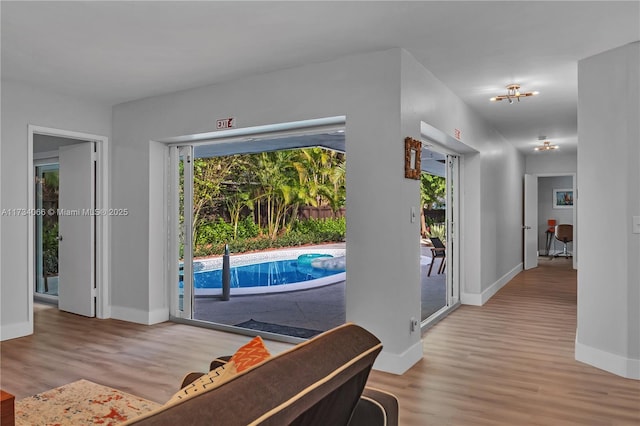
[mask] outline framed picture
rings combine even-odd
[[[420,180],[421,168],[421,142],[412,138],[408,137],[405,140],[405,178]]]
[[[574,203],[573,194],[573,189],[553,189],[553,208],[573,208]]]

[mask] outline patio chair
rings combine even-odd
[[[427,276],[430,276],[433,266],[437,257],[442,259],[440,265],[438,269],[438,274],[443,274],[446,264],[446,250],[444,245],[441,240],[437,237],[431,237],[430,239],[433,245],[431,249],[432,255],[432,259]]]

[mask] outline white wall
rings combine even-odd
[[[417,276],[401,267],[404,253],[418,240],[410,237],[402,224],[407,221],[409,208],[402,196],[403,186],[415,184],[403,178],[403,140],[400,130],[400,49],[387,51],[251,77],[241,80],[118,105],[114,109],[113,156],[119,168],[114,174],[112,201],[116,206],[127,207],[131,213],[124,221],[112,223],[114,247],[128,244],[129,249],[113,251],[113,282],[112,299],[114,316],[144,322],[159,320],[168,307],[163,282],[151,278],[149,270],[163,270],[165,265],[161,258],[151,257],[150,234],[162,234],[162,229],[154,229],[149,219],[157,212],[150,211],[150,191],[162,191],[161,176],[153,175],[149,165],[149,141],[214,130],[214,119],[233,115],[242,127],[341,115],[346,115],[347,185],[347,240],[349,256],[347,299],[348,320],[362,324],[384,340],[386,354],[399,361],[395,368],[406,369],[420,358],[419,332],[409,336],[409,317],[420,315],[414,297],[406,297],[405,288],[417,288]],[[417,345],[419,354],[405,352]],[[364,312],[353,306],[366,307]]]
[[[490,181],[483,189],[483,208],[470,202],[468,208],[470,217],[481,216],[481,223],[497,221],[507,229],[497,237],[493,228],[471,231],[477,238],[468,238],[475,243],[485,237],[489,246],[501,247],[498,251],[485,249],[481,254],[483,266],[470,275],[470,290],[479,295],[519,265],[521,207],[514,208],[505,198],[505,193],[520,206],[524,159],[506,142],[473,115],[470,109],[400,48],[251,77],[231,82],[118,105],[114,109],[112,201],[115,207],[127,207],[131,213],[125,220],[113,222],[112,244],[122,248],[113,252],[112,312],[116,317],[148,323],[159,321],[167,315],[167,291],[153,271],[164,271],[166,266],[150,236],[163,233],[161,221],[150,220],[161,196],[148,194],[164,190],[160,168],[149,165],[150,157],[158,158],[154,145],[151,155],[149,141],[212,131],[215,118],[234,116],[242,127],[341,115],[346,115],[347,187],[347,246],[349,267],[347,273],[347,319],[365,326],[383,341],[384,351],[378,359],[377,368],[402,373],[421,357],[420,333],[409,333],[409,319],[420,315],[418,247],[419,223],[409,223],[410,208],[418,203],[418,182],[404,178],[404,136],[420,136],[420,119],[450,133],[453,126],[464,129],[480,151],[490,150],[470,163],[471,181]],[[431,106],[424,110],[424,100],[429,100]],[[469,184],[471,192],[481,189]],[[472,258],[479,257],[474,249]]]
[[[577,153],[541,152],[532,154],[526,156],[526,174],[538,174],[543,175],[576,173],[577,169]]]
[[[2,80],[1,107],[1,158],[0,181],[2,197],[0,203],[1,209],[27,208],[27,175],[33,171],[27,160],[28,124],[107,136],[111,135],[111,107],[88,102],[53,93],[12,81]],[[1,310],[0,317],[2,340],[33,333],[32,317],[29,307],[27,280],[28,271],[27,258],[28,217],[24,216],[2,216],[1,262],[0,299]]]
[[[419,138],[421,120],[449,135],[454,134],[454,129],[460,129],[463,136],[462,142],[480,153],[464,157],[464,174],[462,178],[462,223],[461,236],[463,271],[461,283],[461,296],[463,303],[481,305],[522,268],[522,199],[524,164],[524,157],[498,133],[479,117],[407,52],[403,52],[402,73],[402,123],[403,135]],[[416,202],[418,190],[412,187],[405,187],[410,193],[406,194],[407,202]]]
[[[602,234],[612,250],[602,250],[599,244],[593,244],[591,239],[582,238],[577,242],[581,257],[578,275],[578,317],[576,343],[576,359],[625,377],[640,379],[640,234],[632,234],[632,217],[640,215],[640,125],[638,119],[640,115],[640,41],[580,61],[578,65],[579,98],[578,103],[578,133],[580,146],[577,160],[579,200],[578,221],[582,230],[602,230],[606,224],[606,231]]]

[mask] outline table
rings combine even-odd
[[[548,256],[550,256],[551,243],[554,242],[555,244],[554,238],[555,230],[554,228],[550,228],[545,231],[546,237],[546,243],[545,248],[547,257]],[[554,247],[555,249],[555,245],[554,243]]]
[[[0,425],[5,426],[15,426],[15,420],[14,403],[15,399],[14,395],[8,393],[0,389]]]

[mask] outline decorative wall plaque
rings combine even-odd
[[[409,137],[405,137],[405,177],[410,179],[414,179],[416,180],[420,179],[421,169],[421,141]]]

